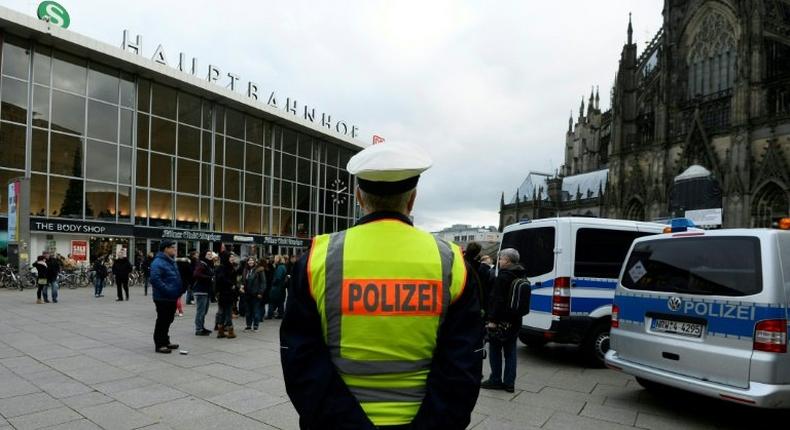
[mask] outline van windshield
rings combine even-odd
[[[542,227],[538,228],[528,228],[509,232],[503,235],[501,249],[512,248],[516,249],[520,255],[520,263],[526,270],[526,276],[531,277],[539,276],[552,272],[554,269],[555,227]]]
[[[622,285],[628,289],[705,295],[744,296],[756,294],[762,291],[760,240],[755,237],[689,237],[647,241],[636,244],[627,262],[622,275]]]

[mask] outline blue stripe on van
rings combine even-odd
[[[583,279],[577,278],[571,280],[572,285],[573,285],[577,288],[589,288],[610,289],[614,290],[618,284],[616,279],[607,280],[589,279]]]
[[[601,307],[613,304],[612,303],[612,298],[601,298],[579,297],[571,297],[571,312],[575,314],[580,313],[589,313]]]
[[[626,321],[644,322],[646,312],[653,312],[670,315],[680,315],[705,319],[707,323],[707,332],[712,333],[746,337],[753,337],[756,321],[786,318],[786,311],[784,307],[768,307],[764,304],[714,302],[710,300],[691,300],[683,298],[680,307],[677,311],[672,311],[669,307],[667,297],[641,297],[623,296],[619,295],[615,297],[614,303],[619,306],[619,319]]]

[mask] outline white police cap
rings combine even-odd
[[[397,194],[413,189],[417,184],[420,174],[432,166],[432,161],[429,155],[420,147],[405,143],[388,141],[380,144],[373,145],[361,151],[352,157],[347,165],[347,170],[357,177],[359,186],[363,190],[374,194],[385,195]]]

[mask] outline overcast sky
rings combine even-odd
[[[663,0],[587,0],[470,2],[457,0],[341,1],[246,1],[58,0],[71,14],[71,30],[119,47],[123,29],[143,36],[143,54],[150,58],[161,42],[171,63],[177,63],[179,51],[240,75],[243,82],[253,80],[266,91],[275,89],[282,100],[287,95],[359,126],[363,142],[369,143],[372,134],[422,145],[434,158],[434,167],[422,176],[414,215],[417,225],[433,231],[454,224],[497,225],[500,196],[503,190],[508,201],[529,171],[552,172],[562,164],[565,133],[571,109],[577,118],[582,95],[587,100],[592,85],[599,85],[603,110],[609,108],[609,93],[626,35],[628,13],[633,11],[634,37],[641,49],[660,27]],[[2,5],[35,16],[37,0],[4,0]]]

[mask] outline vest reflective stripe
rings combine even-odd
[[[310,289],[322,318],[322,328],[334,365],[371,420],[376,425],[408,424],[413,419],[425,394],[425,383],[432,360],[439,328],[452,302],[461,295],[466,279],[466,271],[459,248],[399,221],[386,220],[362,225],[339,233],[319,236],[314,239],[308,263]]]

